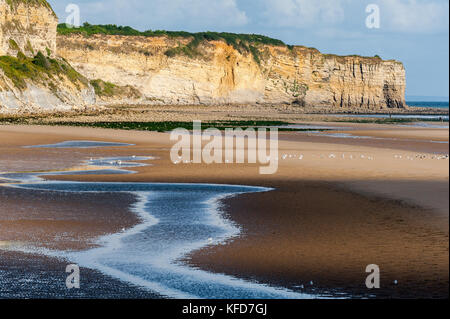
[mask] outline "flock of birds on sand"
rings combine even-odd
[[[374,158],[375,157],[362,154],[358,156],[353,154],[349,155],[344,154],[340,155],[340,156],[333,153],[327,155],[323,155],[323,154],[318,156],[321,159],[335,159],[339,158],[346,159],[351,159],[351,160],[359,158],[364,159],[370,160],[374,160]],[[305,155],[302,154],[298,155],[289,154],[285,154],[281,156],[282,160],[295,159],[301,160],[305,159]],[[314,155],[313,155],[311,156],[314,157],[318,157]]]
[[[449,160],[449,154],[441,155],[432,155],[422,154],[418,154],[413,157],[410,156],[394,155],[395,160],[396,159],[403,159],[412,160],[416,159],[421,160],[429,159],[436,160]]]
[[[428,154],[416,154],[415,156],[407,155],[403,155],[395,154],[393,159],[403,160],[401,159],[408,160],[424,160],[428,159],[435,160],[449,160],[449,154],[432,154],[434,155]],[[339,159],[337,158],[346,159],[351,159],[349,160],[357,159],[374,160],[374,156],[363,154],[358,155],[352,154],[348,155],[344,154],[338,155],[333,153],[326,155],[319,155],[318,158],[323,159]],[[306,156],[302,154],[298,155],[294,154],[282,154],[282,160],[294,159],[303,160]],[[313,158],[318,156],[312,155]]]
[[[435,155],[427,154],[416,154],[415,156],[395,154],[393,157],[397,160],[407,160],[411,161],[416,160],[425,160],[429,159],[434,160],[449,160],[449,154],[433,154]],[[358,159],[373,161],[374,157],[370,155],[362,154],[358,155],[352,154],[348,155],[344,154],[338,155],[333,153],[326,155],[321,155],[317,156],[312,154],[312,157],[317,157],[320,159],[347,159],[351,160]],[[290,160],[295,159],[300,160],[304,160],[306,156],[302,154],[283,154],[281,157],[282,160]],[[179,163],[190,164],[194,162],[191,160],[185,160],[180,156],[178,160],[174,161],[174,164],[181,164]],[[114,161],[109,161],[108,164],[114,166],[122,166],[123,162],[120,160],[116,160]],[[230,163],[227,159],[224,163]],[[269,162],[270,157],[266,158]],[[136,159],[136,156],[131,157]],[[93,161],[92,157],[90,160]]]
[[[116,160],[112,161],[110,161],[106,162],[110,165],[115,166],[122,166],[123,163],[122,160]],[[132,158],[130,159],[135,159],[138,157],[134,155],[130,157]],[[95,159],[94,158],[90,158],[90,162],[93,162]]]
[[[435,160],[449,160],[449,154],[436,154],[432,155],[428,154],[416,154],[415,156],[395,154],[393,157],[398,160],[424,160],[428,159]],[[372,161],[374,157],[370,155],[361,154],[359,155],[349,154],[351,155],[341,154],[340,156],[333,153],[326,155],[319,155],[318,158],[323,159],[338,159],[338,158],[351,160],[356,159],[364,159]],[[305,155],[301,154],[283,154],[281,157],[282,160],[295,159],[301,160],[305,159]],[[190,164],[194,162],[191,160],[185,160],[179,155],[178,160],[174,161],[174,164],[181,164],[179,163]],[[109,161],[108,164],[115,166],[120,166],[124,163],[120,160],[116,160],[114,161]],[[224,163],[230,163],[227,159]],[[95,160],[92,157],[90,160],[91,161]],[[269,162],[270,157],[266,158]],[[132,158],[136,158],[136,156],[132,156]],[[314,154],[312,157],[316,157]]]
[[[397,160],[407,160],[411,161],[416,160],[449,160],[449,154],[417,154],[413,156],[411,155],[404,155],[396,154],[392,157]],[[347,160],[345,159],[354,160],[359,159],[372,161],[375,160],[374,156],[365,154],[336,154],[333,153],[325,155],[310,155],[314,158],[325,159],[340,159]],[[281,156],[281,160],[303,160],[307,157],[303,154],[284,154]],[[194,162],[191,160],[183,160],[183,157],[179,156],[177,160],[172,163],[177,164],[183,163],[186,164],[191,164]],[[224,163],[228,164],[231,162],[225,159]],[[270,157],[266,158],[269,162]]]

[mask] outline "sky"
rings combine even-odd
[[[449,0],[77,0],[48,0],[53,7],[61,22],[65,22],[70,13],[65,12],[70,3],[79,6],[81,21],[93,24],[107,24],[128,25],[140,30],[181,30],[193,32],[208,31],[248,33],[262,34],[282,40],[286,43],[314,47],[325,53],[344,54],[355,54],[369,56],[378,55],[385,59],[395,59],[404,63],[407,75],[407,96],[428,96],[449,98]]]

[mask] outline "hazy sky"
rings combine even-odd
[[[81,0],[77,1],[61,0],[49,0],[62,22],[67,19],[66,6],[71,3],[76,4],[80,7],[81,21],[96,24],[109,24],[128,25],[140,30],[155,29],[197,31],[226,31],[244,33],[259,33],[280,39],[289,44],[296,44],[314,47],[325,53],[348,54],[357,54],[371,56],[377,54],[386,59],[396,59],[404,62],[407,73],[407,95],[438,96],[449,97],[449,0]],[[380,28],[366,28],[366,7],[370,4],[377,4],[380,10]]]

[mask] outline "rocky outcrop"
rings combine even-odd
[[[131,86],[121,86],[108,82],[98,79],[89,81],[94,88],[96,96],[96,101],[98,105],[124,104],[132,104],[142,100],[142,94],[138,90]]]
[[[39,51],[46,53],[51,53],[56,51],[56,36],[58,20],[50,5],[44,0],[0,0],[0,56],[7,55],[16,56],[19,51],[30,57],[34,56]]]
[[[0,57],[0,112],[7,113],[50,111],[65,110],[75,108],[83,108],[87,106],[95,104],[96,100],[94,90],[87,79],[77,72],[64,60],[46,57],[42,53],[38,53],[35,58],[29,58],[23,55],[18,57],[4,56]]]
[[[200,44],[198,50],[201,54],[194,55],[184,54],[167,54],[189,43],[190,39],[185,38],[103,35],[84,36],[80,34],[59,35],[57,40],[58,54],[66,59],[82,74],[90,79],[99,79],[123,86],[132,86],[142,94],[141,98],[133,100],[137,103],[178,104],[233,104],[260,103],[275,104],[286,103],[301,106],[310,106],[361,109],[405,108],[405,70],[401,62],[393,61],[384,61],[378,57],[340,56],[323,54],[313,48],[266,45],[258,45],[256,54],[242,52],[222,41],[206,41]]]
[[[67,62],[55,56],[56,46],[57,18],[49,4],[44,0],[0,0],[0,112],[7,113],[65,110],[74,108],[83,108],[95,104],[96,100],[94,90],[89,81],[72,68]]]
[[[77,109],[83,110],[87,107],[96,104],[96,99],[95,94],[88,88],[80,90],[71,86],[67,83],[61,83],[57,93],[44,87],[33,84],[29,84],[26,90],[21,91],[12,86],[5,90],[0,91],[0,113],[37,113],[42,112],[65,111]],[[0,82],[2,82],[1,77]]]
[[[46,0],[0,0],[0,112],[68,109],[74,107],[83,108],[96,104],[113,104],[123,103],[188,105],[193,104],[213,105],[220,104],[290,104],[302,107],[330,107],[346,109],[364,109],[405,108],[405,71],[403,65],[396,61],[384,61],[378,57],[340,56],[322,54],[318,50],[298,46],[292,47],[284,45],[281,41],[261,36],[211,33],[191,34],[180,32],[139,32],[127,27],[85,25],[83,29],[66,28],[57,36],[57,17]],[[105,34],[131,34],[135,35],[109,35]]]

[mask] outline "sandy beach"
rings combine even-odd
[[[279,169],[275,175],[260,175],[256,164],[173,164],[168,155],[172,144],[167,133],[50,126],[0,125],[0,172],[19,172],[65,170],[80,166],[86,159],[116,156],[156,156],[154,160],[146,161],[150,166],[132,168],[137,174],[121,175],[92,175],[48,176],[48,180],[102,182],[211,183],[271,187],[274,191],[240,195],[223,201],[223,215],[241,227],[242,235],[223,245],[213,245],[194,252],[184,258],[186,263],[205,270],[319,295],[391,298],[448,298],[448,233],[449,215],[448,160],[441,155],[448,154],[448,129],[423,128],[389,125],[319,122],[312,123],[343,128],[332,132],[370,138],[331,137],[324,132],[313,134],[306,132],[280,132]],[[130,194],[92,194],[88,195],[64,194],[50,197],[43,192],[2,187],[5,182],[0,179],[0,248],[15,243],[25,243],[50,249],[69,250],[84,250],[97,245],[94,239],[106,234],[112,234],[139,224],[140,219],[129,210],[135,199]],[[84,149],[30,149],[23,146],[57,143],[72,140],[84,140],[129,143],[133,146]],[[365,267],[370,264],[378,264],[381,270],[382,289],[369,291],[365,286]],[[19,253],[8,252],[9,260],[20,261],[25,265],[34,264],[38,257],[23,258]],[[0,270],[8,268],[2,258]]]

